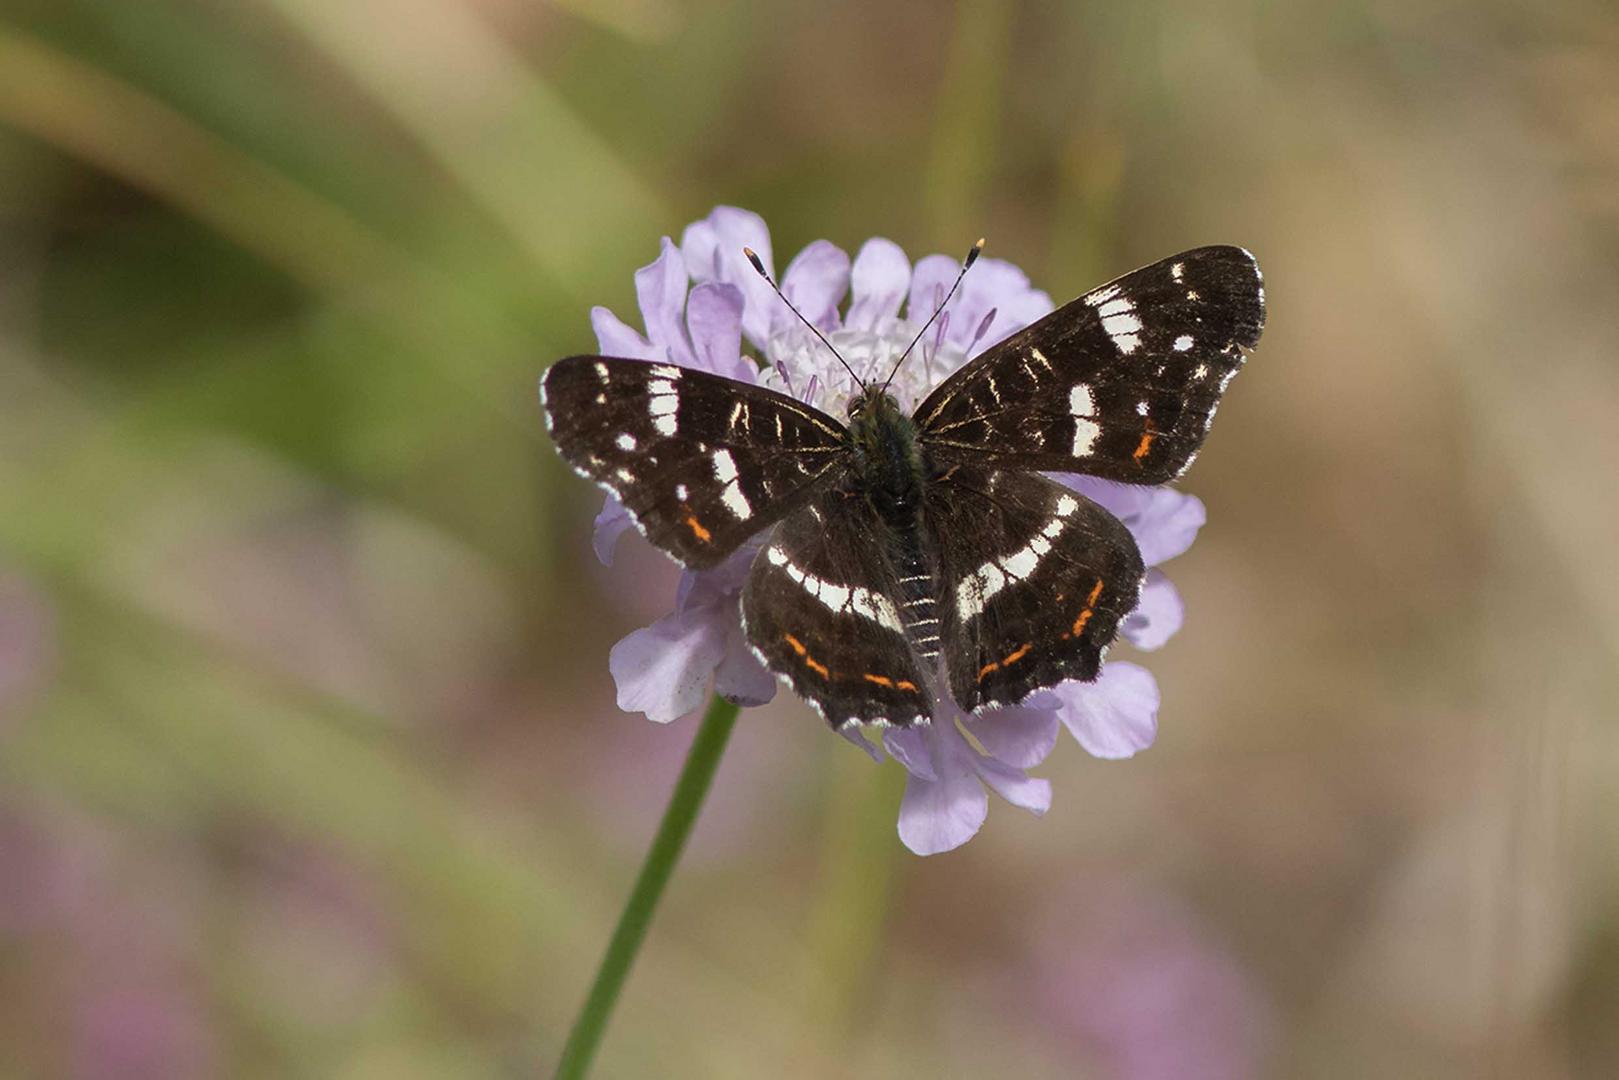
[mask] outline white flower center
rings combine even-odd
[[[765,350],[766,367],[760,372],[759,384],[804,401],[841,420],[846,417],[849,400],[859,388],[841,364],[811,331],[799,324],[773,337]],[[893,318],[882,321],[875,330],[839,329],[826,337],[862,381],[880,383],[890,372],[916,334],[917,326],[905,320]],[[937,321],[911,351],[889,384],[889,391],[907,412],[913,411],[931,390],[962,365],[965,358],[959,347],[939,342]]]

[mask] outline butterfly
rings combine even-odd
[[[1042,474],[1079,473],[1127,484],[1158,486],[1183,474],[1202,445],[1223,392],[1259,339],[1265,318],[1263,279],[1253,256],[1238,246],[1209,246],[1176,254],[1096,288],[982,352],[942,382],[908,415],[884,384],[862,383],[840,419],[785,394],[671,364],[589,355],[561,359],[546,372],[540,388],[549,431],[566,462],[617,497],[649,540],[689,569],[712,568],[764,533],[740,598],[744,632],[753,653],[832,724],[926,724],[945,695],[971,714],[1013,703],[1066,680],[1095,680],[1120,623],[1137,605],[1146,567],[1129,530],[1102,506]]]

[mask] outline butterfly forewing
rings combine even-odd
[[[986,351],[938,387],[915,412],[921,438],[936,464],[993,464],[1024,469],[1079,472],[1134,484],[1160,484],[1181,475],[1201,446],[1224,389],[1259,338],[1265,317],[1262,279],[1252,255],[1237,246],[1215,246],[1192,250],[1144,267],[1088,293]]]
[[[693,569],[713,567],[751,536],[784,517],[811,496],[841,458],[843,429],[832,418],[782,394],[696,370],[629,359],[577,356],[556,362],[542,380],[542,397],[551,433],[565,459],[579,472],[614,493],[650,541]]]
[[[1137,604],[1145,565],[1132,536],[1117,519],[1090,500],[1037,474],[959,465],[929,487],[924,518],[937,543],[944,645],[951,696],[967,711],[1016,703],[1035,691],[1071,679],[1094,680],[1120,622]]]
[[[780,674],[836,728],[855,721],[903,726],[928,720],[933,697],[922,656],[932,651],[912,644],[919,618],[932,607],[906,598],[922,596],[903,579],[916,576],[907,555],[856,484],[838,484],[786,518],[773,530],[755,561],[743,593],[742,608],[746,636],[764,664]]]

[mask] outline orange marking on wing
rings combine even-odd
[[[1025,643],[1002,659],[1000,663],[1004,666],[1009,665],[1020,659],[1030,651],[1032,647],[1032,643]]]
[[[918,689],[915,684],[908,680],[898,680],[895,684],[896,688],[901,690],[914,692]]]
[[[1133,460],[1139,463],[1149,451],[1151,445],[1155,438],[1157,433],[1152,421],[1148,419],[1145,424],[1145,429],[1140,441],[1132,455]]]
[[[806,647],[801,641],[791,634],[784,634],[783,638],[786,642],[804,661],[807,667],[819,674],[824,678],[830,678],[830,672],[827,666],[820,663],[810,656]]]
[[[1081,635],[1085,627],[1092,616],[1094,607],[1104,587],[1104,582],[1102,578],[1098,578],[1087,599],[1085,608],[1076,619],[1070,631],[1069,637],[1077,637]]]
[[[997,662],[991,662],[980,669],[977,677],[977,681],[981,682],[991,673],[999,669],[1001,665]]]
[[[699,541],[705,543],[709,542],[712,536],[711,531],[704,527],[695,515],[688,510],[685,521]]]
[[[887,677],[871,673],[864,673],[863,678],[868,681],[880,686],[889,688],[893,688],[895,684],[893,680]]]

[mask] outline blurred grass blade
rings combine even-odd
[[[1010,24],[1014,6],[991,0],[963,0],[958,4],[954,32],[936,104],[929,162],[925,172],[924,204],[930,229],[941,234],[965,230],[983,212],[985,189],[992,176],[1001,112],[1002,93],[1009,57]]]
[[[320,47],[406,129],[567,293],[581,300],[593,299],[592,288],[607,270],[644,261],[669,217],[652,192],[514,51],[492,31],[472,5],[431,0],[374,0],[337,4],[316,0],[266,0]]]
[[[133,86],[12,29],[0,25],[0,120],[86,161],[133,186],[172,203],[316,290],[346,292],[374,289],[377,282],[395,278],[407,258],[377,240],[339,208],[263,165]]]

